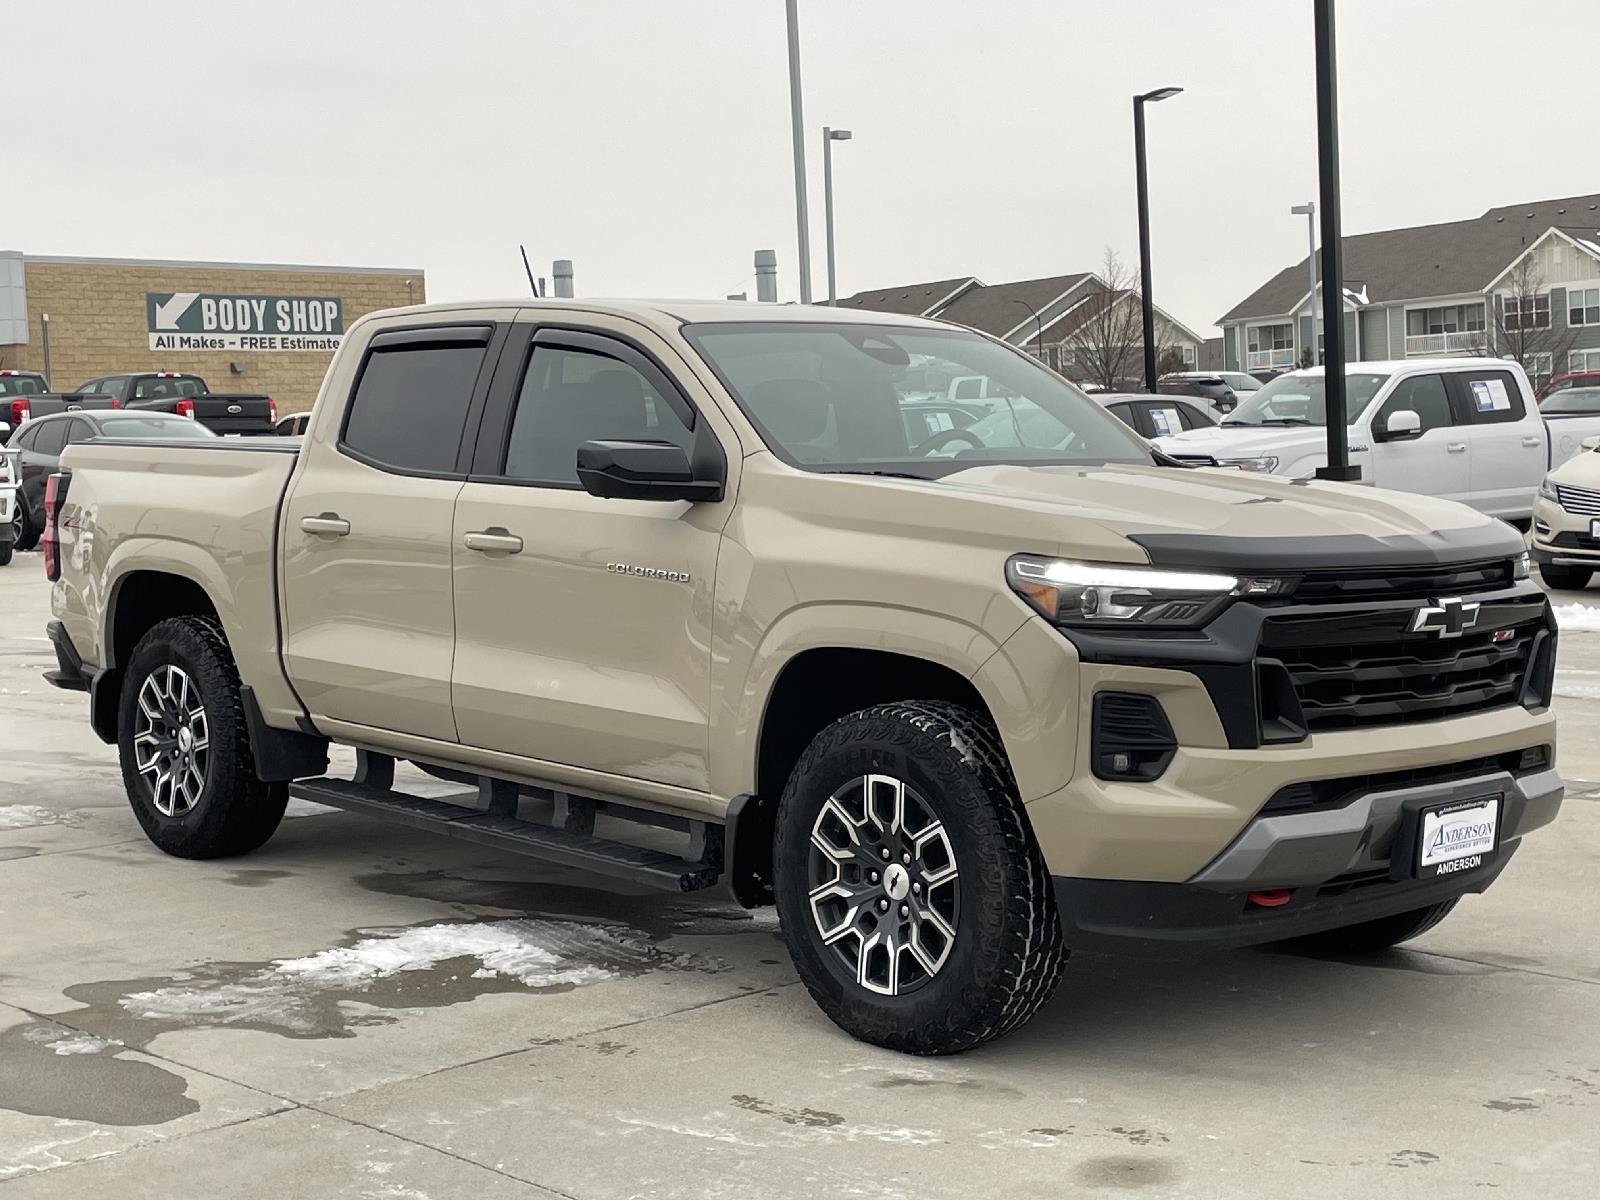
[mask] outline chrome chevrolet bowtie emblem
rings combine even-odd
[[[1432,632],[1443,638],[1456,637],[1475,626],[1480,618],[1480,604],[1476,602],[1466,602],[1459,598],[1440,598],[1431,605],[1420,607],[1415,613],[1410,628],[1412,632]]]

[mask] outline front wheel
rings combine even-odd
[[[1066,958],[1050,877],[1033,837],[997,734],[985,718],[952,703],[902,702],[859,711],[834,723],[813,739],[792,774],[777,810],[774,873],[781,926],[800,977],[827,1016],[848,1033],[867,1042],[918,1055],[964,1051],[1023,1025],[1054,993]]]
[[[27,503],[19,489],[15,497],[16,506],[13,516],[13,538],[15,551],[27,551],[33,549],[40,539],[41,533],[32,520]]]
[[[143,636],[129,660],[121,688],[119,716],[119,750],[124,783],[133,811],[150,840],[164,852],[178,857],[202,859],[247,853],[263,844],[277,828],[287,804],[287,784],[266,784],[256,776],[241,700],[238,672],[217,620],[191,616],[163,620]]]
[[[1540,576],[1549,587],[1559,590],[1581,590],[1587,587],[1594,573],[1592,569],[1580,567],[1549,565],[1541,565],[1539,569]]]

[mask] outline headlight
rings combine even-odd
[[[1247,471],[1263,473],[1271,473],[1276,470],[1279,460],[1277,456],[1218,458],[1219,465],[1226,467],[1234,467]]]
[[[1526,580],[1530,578],[1531,568],[1531,554],[1527,551],[1523,551],[1513,562],[1513,575],[1514,581]]]
[[[1050,622],[1064,625],[1106,627],[1139,625],[1190,628],[1201,626],[1234,597],[1276,595],[1285,589],[1285,579],[1253,577],[1017,556],[1006,564],[1009,586]]]
[[[1541,482],[1538,491],[1538,495],[1542,498],[1557,504],[1559,507],[1560,503],[1555,486],[1548,476]]]

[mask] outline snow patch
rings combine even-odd
[[[724,969],[720,960],[662,951],[632,927],[542,919],[513,919],[478,923],[448,923],[375,933],[348,946],[331,948],[304,957],[279,960],[238,979],[202,981],[129,994],[119,1001],[125,1010],[142,1018],[206,1024],[268,1024],[305,1032],[315,1032],[318,1005],[351,997],[370,984],[464,959],[478,961],[472,979],[507,978],[531,988],[583,986],[660,967],[711,970]]]
[[[46,1043],[47,1047],[59,1056],[95,1054],[115,1048],[122,1048],[125,1044],[119,1040],[99,1038],[88,1034],[76,1032],[65,1037]]]
[[[55,824],[74,824],[75,820],[70,814],[35,805],[0,805],[0,830],[16,829],[43,826]]]
[[[1553,606],[1553,611],[1560,629],[1570,632],[1600,632],[1600,609],[1579,603]]]

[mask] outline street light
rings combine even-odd
[[[835,247],[831,147],[833,142],[850,140],[852,136],[851,130],[823,127],[824,181],[828,304],[833,306],[837,303],[835,264]]]
[[[794,164],[800,303],[811,304],[811,270],[805,163],[803,140],[803,116],[797,0],[786,0],[786,15],[790,95],[792,147]]]
[[[1012,298],[1011,303],[1023,306],[1032,314],[1038,327],[1037,338],[1036,356],[1042,363],[1043,359],[1043,326],[1042,319],[1038,311],[1028,302],[1019,298]]]
[[[1305,215],[1308,219],[1308,261],[1309,289],[1312,324],[1310,338],[1313,356],[1313,366],[1321,361],[1321,356],[1317,348],[1317,274],[1315,258],[1315,201],[1291,207],[1291,215]]]
[[[1164,87],[1133,97],[1141,272],[1142,312],[1146,392],[1156,392],[1156,364],[1149,238],[1148,193],[1145,136],[1144,107],[1147,102],[1158,102],[1179,94],[1184,89],[1177,87]]]

